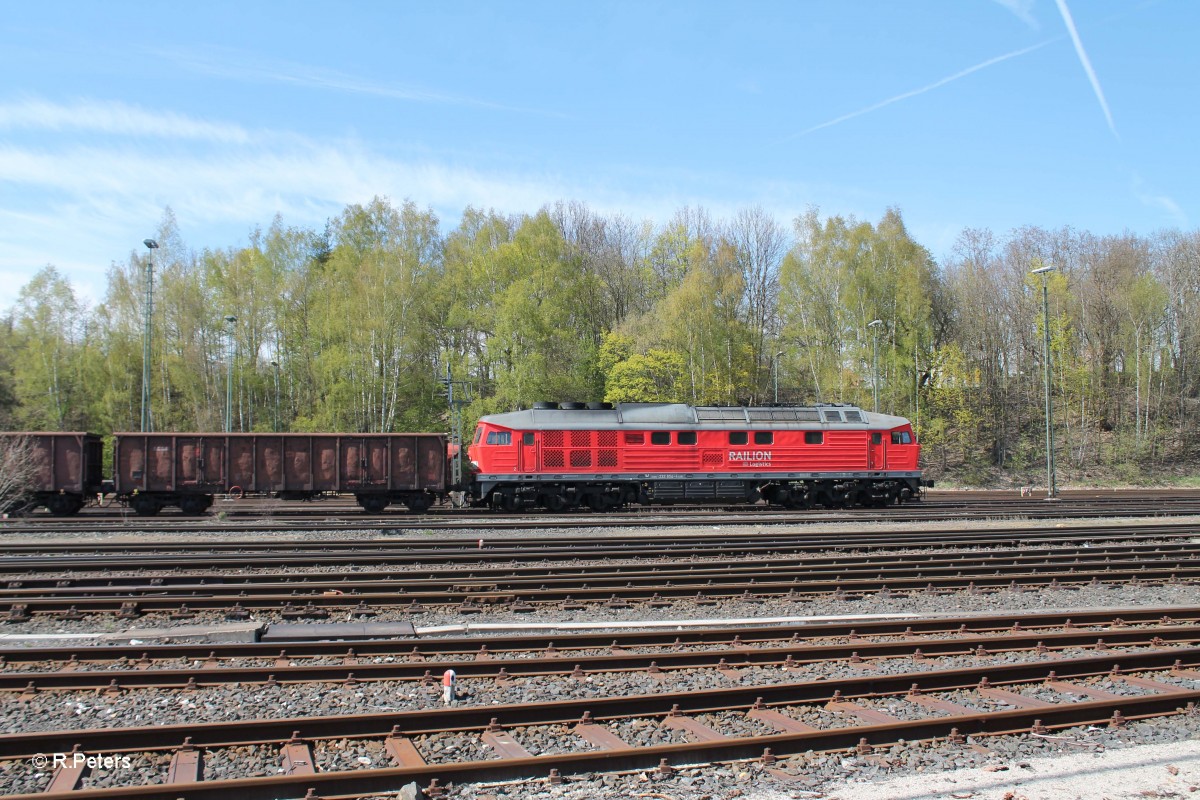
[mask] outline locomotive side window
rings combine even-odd
[[[748,434],[744,431],[731,431],[729,434],[729,444],[734,445],[743,445],[748,443]]]
[[[891,444],[912,444],[912,438],[910,433],[906,431],[893,431],[891,434]]]
[[[651,433],[651,445],[669,445],[671,439],[669,431],[656,431]]]
[[[805,444],[809,444],[818,445],[823,443],[823,431],[806,431],[804,437]]]
[[[488,433],[486,441],[487,445],[498,445],[502,446],[511,444],[511,432],[507,431],[493,431]]]
[[[697,436],[695,431],[680,431],[677,435],[677,442],[681,445],[695,445],[697,442]]]
[[[473,444],[478,444],[481,438],[483,430],[481,426],[477,426],[473,439]]]
[[[645,441],[643,432],[626,432],[624,435],[624,440],[626,445],[643,445]]]
[[[871,435],[871,444],[877,445],[882,443],[882,434],[874,431]]]
[[[754,434],[754,444],[763,444],[768,445],[773,444],[773,432],[769,431],[756,431]]]
[[[525,432],[522,436],[522,440],[524,445],[533,445],[535,440],[535,434],[531,432]]]

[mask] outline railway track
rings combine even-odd
[[[236,619],[267,612],[288,619],[420,614],[434,609],[464,615],[493,611],[527,613],[539,610],[624,609],[634,604],[651,609],[686,603],[802,601],[821,596],[844,598],[900,593],[977,592],[1120,583],[1173,585],[1200,583],[1200,546],[1190,525],[1154,525],[1124,528],[1078,528],[1049,531],[976,531],[831,537],[739,535],[605,540],[600,548],[579,540],[542,540],[483,550],[455,541],[359,548],[298,546],[292,552],[243,552],[233,543],[165,556],[155,552],[127,552],[105,545],[80,553],[81,545],[39,556],[25,546],[0,547],[0,618],[13,624],[40,618],[75,620],[100,613],[132,620],[151,613],[182,621],[212,612]]]
[[[457,530],[482,527],[498,530],[535,527],[568,529],[608,525],[626,527],[663,527],[704,524],[723,525],[747,523],[789,525],[835,521],[873,521],[914,522],[1020,516],[1033,519],[1092,518],[1127,515],[1174,516],[1200,514],[1200,492],[1178,490],[1063,491],[1055,500],[1021,495],[1015,491],[932,493],[922,502],[881,509],[865,508],[797,511],[761,506],[731,506],[726,508],[666,507],[633,508],[602,514],[586,512],[565,515],[545,513],[507,515],[468,509],[438,508],[417,516],[400,512],[365,515],[357,505],[337,499],[314,504],[282,501],[245,501],[219,502],[211,515],[199,518],[166,512],[159,518],[138,517],[124,507],[89,508],[72,518],[55,517],[43,512],[0,522],[0,534],[12,535],[30,532],[93,532],[119,530],[208,533],[271,530],[280,528],[321,530],[358,529],[366,524],[378,530]]]
[[[384,613],[420,614],[434,608],[469,615],[495,609],[534,613],[537,609],[628,608],[635,603],[652,610],[681,602],[804,600],[817,596],[854,597],[895,593],[926,594],[1098,584],[1183,584],[1200,582],[1200,545],[1189,536],[1167,542],[1129,543],[1125,542],[1094,542],[1085,534],[1086,547],[1063,547],[1062,533],[1056,547],[991,548],[983,552],[896,552],[895,547],[876,549],[860,545],[855,553],[781,553],[778,543],[766,553],[740,553],[728,559],[724,541],[691,549],[689,559],[678,553],[645,552],[654,560],[631,560],[631,554],[617,551],[624,558],[581,562],[579,551],[570,565],[555,561],[539,567],[489,563],[466,570],[457,564],[438,565],[426,557],[420,572],[383,561],[382,568],[299,574],[293,571],[234,575],[219,570],[222,564],[248,565],[244,554],[209,560],[179,554],[170,565],[196,560],[197,574],[161,573],[162,560],[147,560],[153,569],[136,573],[114,571],[113,566],[138,564],[129,557],[87,557],[78,564],[97,571],[94,576],[38,578],[36,569],[71,570],[71,559],[22,559],[25,572],[10,577],[0,592],[0,618],[15,623],[39,616],[71,620],[90,614],[114,614],[126,619],[158,613],[183,621],[205,612],[246,619],[254,612],[275,612],[284,619],[327,618],[331,615],[365,618]],[[265,565],[299,566],[289,557],[269,557]],[[329,566],[329,553],[300,556]],[[361,554],[344,557],[362,565]]]
[[[761,629],[691,631],[668,643],[663,634],[628,634],[605,646],[595,637],[513,638],[483,657],[463,640],[419,641],[420,661],[401,643],[357,643],[353,665],[268,664],[242,669],[269,670],[261,692],[283,683],[325,682],[328,692],[355,693],[372,684],[414,685],[415,691],[390,690],[391,696],[415,698],[404,711],[49,731],[0,736],[1,773],[41,792],[38,797],[255,798],[373,795],[413,781],[426,787],[500,780],[570,781],[582,773],[641,769],[667,779],[680,766],[739,760],[766,779],[801,782],[806,751],[840,751],[868,760],[901,743],[940,741],[953,747],[986,747],[991,735],[1044,736],[1074,725],[1125,726],[1138,720],[1192,713],[1200,694],[1200,608],[1104,613],[1001,616]],[[155,661],[198,657],[194,648],[159,648],[147,653],[148,668],[87,670],[78,664],[38,676],[77,682],[29,689],[0,688],[34,706],[39,695],[88,690],[114,673],[126,678],[107,697],[133,700],[140,691],[192,698],[228,685],[235,675],[220,666],[192,668],[190,686]],[[29,767],[39,755],[74,752],[129,759],[127,775],[150,776],[156,785],[121,782],[121,770],[46,770],[34,780]],[[443,709],[423,673],[451,665],[467,683],[465,704]],[[289,660],[334,658],[321,644],[292,647]],[[240,644],[215,653],[215,658],[271,658]],[[20,665],[50,664],[66,653],[27,653]],[[360,659],[400,655],[374,672]],[[253,776],[265,762],[290,774]],[[19,662],[8,662],[0,673],[7,680]],[[512,697],[539,694],[528,702],[511,702]]]

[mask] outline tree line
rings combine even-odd
[[[341,431],[446,430],[449,418],[442,380],[448,373],[466,391],[465,421],[547,400],[670,401],[718,405],[847,402],[905,416],[916,422],[930,472],[970,484],[991,481],[999,474],[1034,483],[1044,462],[1041,279],[1030,270],[1048,264],[1053,405],[1060,465],[1067,480],[1126,479],[1196,460],[1200,436],[1200,232],[1163,231],[1147,237],[1027,227],[999,236],[987,230],[965,229],[942,264],[911,236],[894,208],[875,223],[808,210],[786,225],[759,207],[714,220],[704,209],[684,207],[659,226],[563,201],[520,216],[468,208],[451,230],[429,209],[378,199],[346,208],[320,230],[286,226],[279,217],[243,245],[195,252],[183,242],[171,211],[165,213],[153,250],[140,250],[110,267],[104,298],[89,306],[53,265],[34,274],[0,324],[0,423],[5,429],[123,431],[140,427],[147,258],[152,260],[150,418],[155,431],[222,430],[229,396],[234,431]]]

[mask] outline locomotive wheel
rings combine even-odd
[[[598,512],[605,512],[616,508],[618,501],[616,497],[608,494],[592,494],[587,496],[586,503],[591,510]]]
[[[357,499],[360,505],[366,513],[375,514],[383,512],[389,504],[388,498],[378,495],[360,495]]]
[[[561,512],[565,508],[566,504],[562,496],[556,492],[548,492],[540,495],[539,500],[540,504],[549,511],[555,513]]]

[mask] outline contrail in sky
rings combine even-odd
[[[903,93],[858,110],[814,126],[780,140],[780,143],[804,136],[814,132],[871,112],[900,101],[914,97],[940,87],[995,64],[1029,53],[1050,44],[1053,40],[1048,40],[1028,47],[1001,55],[975,65],[923,87]]]
[[[1109,127],[1114,136],[1119,140],[1120,138],[1115,128],[1115,124],[1096,74],[1088,57],[1082,43],[1065,0],[1056,0],[1057,6],[1073,42],[1078,57],[1088,77],[1105,116]]]

